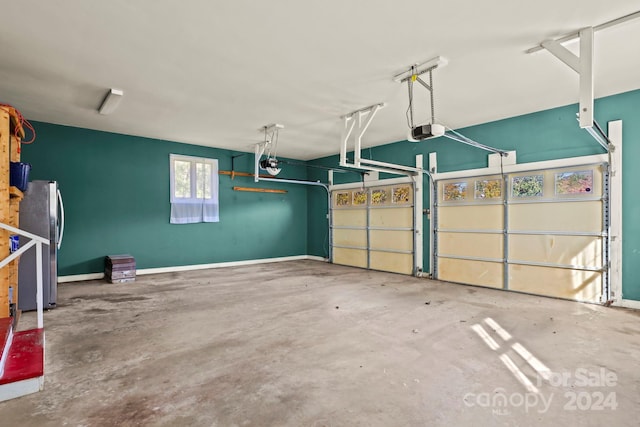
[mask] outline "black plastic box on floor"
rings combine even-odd
[[[133,256],[127,254],[123,255],[113,255],[105,257],[105,278],[111,283],[123,283],[135,281],[136,269],[136,264]]]

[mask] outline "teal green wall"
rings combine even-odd
[[[64,242],[59,257],[60,276],[103,271],[104,255],[131,252],[136,258],[139,268],[148,268],[211,263],[307,254],[326,257],[328,253],[327,200],[323,188],[279,183],[253,183],[252,179],[220,176],[220,223],[169,225],[169,178],[168,155],[172,153],[217,158],[221,169],[231,169],[231,151],[35,122],[37,137],[35,144],[23,146],[23,160],[33,165],[31,179],[58,180],[65,200],[67,219]],[[461,129],[463,134],[480,142],[507,150],[517,149],[518,162],[523,163],[601,153],[602,151],[586,132],[579,129],[575,117],[577,106],[572,105]],[[633,163],[640,155],[640,90],[596,100],[597,117],[602,126],[612,120],[622,119],[624,144],[623,167],[623,297],[640,301],[640,215],[640,196],[633,185],[640,180],[640,169]],[[429,152],[437,152],[439,172],[486,167],[486,152],[442,138],[418,143],[398,142],[365,150],[365,156],[392,163],[413,165],[416,154],[424,154],[426,163]],[[289,166],[283,170],[282,177],[327,181],[326,170]],[[287,189],[288,194],[245,193],[232,191],[234,185]],[[236,170],[252,171],[253,155],[236,158]],[[358,174],[336,174],[335,183],[350,182],[360,179]],[[327,166],[338,166],[337,155],[309,162]],[[424,267],[428,268],[430,255],[425,247]]]
[[[577,105],[571,105],[466,128],[459,131],[464,135],[485,144],[506,150],[517,150],[517,163],[524,163],[603,153],[601,147],[583,130],[579,129],[576,119]],[[622,119],[624,149],[623,164],[623,298],[640,300],[640,196],[635,189],[635,184],[640,181],[640,169],[635,164],[635,160],[640,158],[640,90],[638,90],[596,100],[596,118],[605,128],[608,121]],[[487,167],[487,152],[443,138],[438,138],[418,143],[403,141],[363,150],[363,156],[386,162],[414,166],[416,154],[423,154],[426,167],[429,152],[438,153],[438,172]],[[327,251],[327,241],[321,232],[327,227],[326,209],[317,209],[322,203],[315,194],[309,193],[308,243],[307,248],[309,254],[323,256]],[[328,166],[338,166],[338,156],[332,156],[314,160],[310,163]],[[335,183],[352,182],[358,179],[357,175],[335,174]],[[428,269],[430,258],[428,251],[428,239],[425,239],[424,258],[424,269]],[[310,172],[310,178],[326,180],[326,172]],[[426,208],[429,195],[425,191],[424,202]],[[423,225],[428,229],[428,220]],[[425,190],[429,186],[425,179]]]
[[[220,223],[169,224],[170,211],[169,194],[169,153],[218,158],[220,170],[231,170],[231,156],[239,153],[224,150],[36,122],[32,122],[37,133],[36,142],[23,146],[22,160],[32,164],[31,179],[58,180],[65,204],[66,224],[63,243],[59,255],[59,276],[99,272],[104,271],[104,257],[110,254],[131,253],[136,259],[138,269],[147,268],[201,264],[307,254],[307,190],[305,186],[275,183],[254,183],[252,178],[220,176]],[[250,193],[233,191],[231,186],[262,187],[287,189],[287,194]],[[253,172],[253,155],[250,154],[236,159],[236,170]],[[291,178],[306,179],[306,168],[288,166],[281,176]]]
[[[328,259],[329,224],[327,216],[329,203],[327,192],[323,189],[319,187],[308,187],[308,226],[307,235],[308,239],[307,246],[307,253],[311,255],[320,256]],[[308,179],[312,181],[319,181],[324,183],[328,183],[328,174],[327,170],[308,167]],[[350,172],[344,173],[334,172],[334,182],[351,182],[360,178],[360,174],[356,172]],[[338,166],[338,158],[331,157],[321,160],[316,160],[307,163],[311,165],[316,164],[328,166]]]

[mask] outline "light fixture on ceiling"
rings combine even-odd
[[[124,94],[123,90],[111,88],[107,93],[100,106],[98,110],[100,114],[105,115],[111,114],[117,107],[121,101]]]

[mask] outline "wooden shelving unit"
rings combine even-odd
[[[23,197],[24,197],[24,193],[16,187],[12,186],[9,187],[9,192],[11,201],[15,200],[16,198],[18,202],[22,201]]]
[[[17,188],[10,186],[10,162],[20,162],[20,147],[21,139],[24,135],[17,112],[12,108],[0,106],[0,222],[7,224],[14,227],[19,227],[19,206],[24,194]],[[0,319],[10,316],[10,304],[17,306],[18,264],[20,260],[15,260],[5,267],[0,269]],[[0,259],[6,258],[10,253],[10,232],[0,229]],[[11,287],[14,292],[9,292]]]

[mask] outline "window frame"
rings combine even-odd
[[[526,199],[532,200],[543,199],[547,191],[547,187],[545,184],[545,171],[533,171],[523,174],[516,175],[510,177],[510,200],[519,200]],[[531,195],[516,193],[516,180],[519,179],[524,180],[524,178],[535,178],[535,182],[540,185],[540,192],[537,194],[531,194]],[[519,180],[517,185],[521,185]]]
[[[170,154],[170,203],[191,203],[196,204],[211,203],[216,200],[215,188],[214,186],[218,173],[218,160],[209,158],[175,154]],[[176,180],[175,171],[175,161],[190,162],[190,193],[191,197],[175,197]],[[197,197],[197,164],[211,165],[211,170],[210,174],[207,178],[211,189],[211,197]]]

